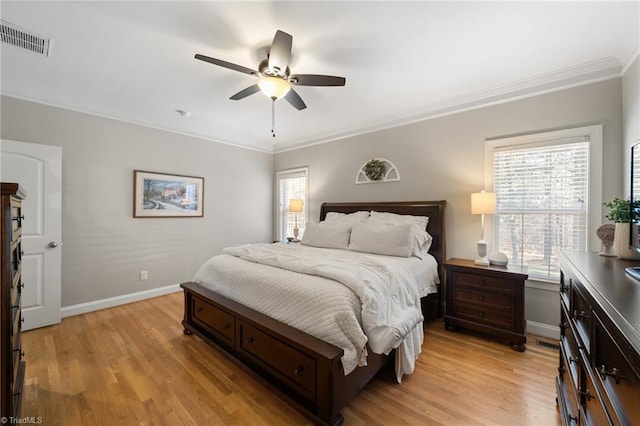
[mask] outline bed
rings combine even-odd
[[[376,374],[394,356],[398,356],[395,349],[387,355],[374,353],[370,350],[366,352],[366,366],[359,366],[345,375],[344,359],[345,349],[302,331],[284,322],[275,319],[193,281],[181,284],[185,297],[185,311],[183,323],[185,334],[195,334],[244,367],[252,371],[272,385],[273,389],[285,397],[317,424],[339,425],[344,421],[340,411]],[[442,263],[445,258],[444,221],[445,200],[420,202],[328,203],[321,205],[320,220],[324,221],[329,213],[350,214],[361,211],[372,211],[414,216],[425,216],[429,218],[426,228],[432,239],[428,253],[434,258],[438,276],[443,277]],[[419,299],[425,321],[440,315],[441,297],[439,289]],[[286,251],[291,247],[273,245],[275,249]]]

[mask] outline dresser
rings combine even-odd
[[[475,265],[473,260],[453,258],[444,263],[446,279],[445,284],[445,309],[444,322],[447,330],[455,330],[460,327],[492,335],[509,343],[514,350],[521,351],[526,350],[526,325],[524,307],[524,283],[529,276],[520,269],[501,266],[483,266]]]
[[[561,316],[560,329],[561,333],[558,375],[556,381],[558,404],[563,425],[640,425],[640,282],[625,273],[625,266],[638,266],[637,262],[624,261],[617,258],[602,257],[590,252],[566,251],[560,253],[561,278],[560,282]]]
[[[2,274],[1,278],[0,343],[0,418],[19,418],[25,370],[24,354],[21,345],[21,327],[23,319],[21,309],[21,293],[22,287],[21,264],[22,252],[21,243],[23,214],[22,213],[22,200],[26,195],[16,183],[1,183],[1,224],[2,228],[1,245]]]

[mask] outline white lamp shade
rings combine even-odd
[[[278,77],[267,76],[260,78],[257,84],[264,95],[272,99],[278,99],[286,95],[289,91],[291,87],[288,81],[282,78]]]
[[[477,193],[471,193],[471,214],[494,214],[496,209],[496,197],[495,193],[485,192],[484,191]]]
[[[301,213],[303,210],[303,200],[299,199],[291,199],[289,202],[289,211],[292,212],[297,213]]]

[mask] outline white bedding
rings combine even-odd
[[[193,280],[218,293],[344,349],[342,361],[346,375],[358,365],[366,365],[366,343],[373,352],[387,354],[394,348],[398,348],[396,354],[396,374],[399,382],[403,374],[411,373],[421,348],[423,335],[419,297],[434,291],[438,279],[435,259],[402,258],[358,253],[345,250],[317,248],[296,244],[256,244],[225,249],[222,254],[207,261]]]

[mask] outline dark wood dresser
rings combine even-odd
[[[446,330],[455,330],[458,326],[495,336],[508,341],[514,350],[524,351],[526,347],[526,323],[524,309],[524,283],[528,276],[519,269],[500,266],[481,266],[475,265],[473,260],[452,258],[446,261],[444,265],[446,273],[445,292],[445,312],[444,319]]]
[[[0,323],[0,416],[11,424],[14,419],[19,419],[25,370],[24,354],[22,350],[20,337],[22,321],[21,302],[21,291],[22,287],[21,264],[22,251],[21,246],[22,225],[23,217],[21,204],[25,194],[16,183],[1,183],[1,224],[2,228],[1,243],[1,250],[2,272],[0,293],[1,297]]]
[[[559,372],[556,382],[558,403],[563,425],[640,425],[640,282],[625,273],[625,266],[638,266],[637,262],[624,261],[617,258],[602,257],[592,252],[568,251],[560,253],[561,277],[560,289],[561,307]]]

